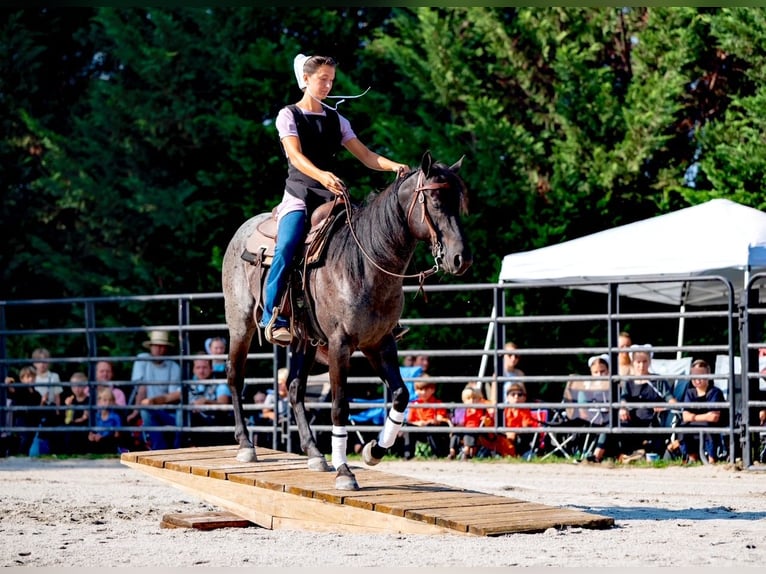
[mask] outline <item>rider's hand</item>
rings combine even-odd
[[[410,170],[409,166],[408,166],[404,164],[397,164],[395,170],[397,174],[397,177],[401,178],[402,177],[406,175]]]
[[[325,172],[323,180],[323,186],[330,191],[335,195],[342,195],[346,191],[346,187],[342,180],[330,172]]]

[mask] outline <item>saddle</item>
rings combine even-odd
[[[310,222],[310,228],[305,239],[301,257],[289,272],[286,291],[279,305],[279,314],[290,319],[295,334],[296,322],[303,326],[309,321],[314,333],[320,332],[314,321],[310,307],[309,298],[304,296],[305,290],[305,276],[307,268],[322,266],[328,240],[332,233],[345,218],[345,202],[342,197],[321,205],[313,211]],[[263,286],[267,269],[271,267],[274,254],[278,225],[275,208],[269,217],[260,222],[253,233],[248,239],[241,258],[250,264],[246,269],[249,287],[255,301],[254,311],[256,323],[260,318],[263,308],[262,298]],[[302,313],[293,313],[294,309]]]

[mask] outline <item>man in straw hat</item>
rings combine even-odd
[[[163,358],[174,345],[170,340],[168,331],[149,331],[149,339],[141,344],[148,349],[150,353],[140,353],[133,365],[131,380],[138,385],[133,402],[138,409],[129,415],[128,420],[129,424],[135,424],[139,415],[144,427],[168,426],[179,426],[182,422],[182,411],[178,409],[159,409],[155,406],[180,403],[181,397],[181,370],[178,362]],[[151,429],[144,434],[148,437],[149,447],[153,450],[180,447],[180,432],[175,431],[172,441],[166,432]]]

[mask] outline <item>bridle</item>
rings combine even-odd
[[[413,274],[404,274],[394,273],[379,266],[366,251],[359,240],[351,223],[351,202],[347,190],[343,190],[343,196],[347,218],[347,222],[353,238],[362,253],[371,264],[380,271],[394,277],[403,278],[418,278],[421,291],[426,279],[439,271],[444,255],[443,245],[438,241],[438,235],[427,207],[425,191],[440,189],[450,187],[448,182],[426,182],[424,172],[420,169],[416,186],[407,212],[407,221],[408,225],[417,204],[421,206],[420,222],[427,226],[431,242],[431,252],[435,262],[433,268]]]

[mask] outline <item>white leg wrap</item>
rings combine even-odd
[[[347,431],[345,426],[334,426],[333,424],[332,429],[331,444],[332,452],[331,456],[333,465],[336,470],[343,464],[347,463],[346,453],[347,447]]]
[[[378,442],[379,445],[384,448],[388,448],[393,445],[402,426],[404,418],[404,413],[396,411],[392,406],[389,412],[383,428],[379,433]]]

